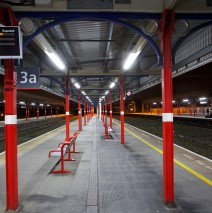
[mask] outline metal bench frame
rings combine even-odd
[[[50,172],[53,173],[70,173],[70,170],[65,170],[64,165],[64,161],[76,161],[71,157],[71,153],[80,153],[75,151],[76,144],[76,140],[79,133],[77,131],[72,137],[71,136],[67,142],[67,140],[58,144],[58,148],[50,151],[48,157],[56,157],[52,155],[52,153],[60,153],[60,156],[56,156],[59,157],[60,157],[61,168],[58,170],[54,170]],[[66,159],[65,156],[67,153],[68,155],[68,157]],[[71,148],[73,144],[73,151],[71,151]]]

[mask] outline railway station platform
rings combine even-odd
[[[76,148],[80,153],[73,154],[73,158],[77,161],[65,162],[65,168],[72,172],[65,174],[56,174],[50,173],[52,168],[48,156],[49,151],[56,148],[59,142],[63,141],[65,137],[65,127],[61,127],[29,142],[19,146],[18,151],[19,185],[19,208],[14,212],[23,213],[59,213],[159,213],[210,213],[212,208],[212,161],[175,145],[175,207],[169,208],[163,202],[163,192],[162,151],[162,146],[161,139],[141,130],[135,128],[129,125],[125,124],[125,145],[120,144],[120,130],[119,121],[113,119],[113,132],[110,132],[111,138],[105,140],[104,128],[98,117],[93,116],[77,137]],[[5,166],[3,160],[0,166],[0,212],[5,212],[6,201],[5,192]],[[72,136],[77,130],[77,121],[71,122],[70,130]],[[3,158],[3,153],[0,157]]]

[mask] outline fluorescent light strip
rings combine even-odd
[[[49,57],[55,64],[59,69],[64,70],[65,69],[65,65],[64,64],[57,54],[53,52],[51,52],[45,51],[45,52]]]
[[[134,53],[130,53],[124,64],[123,68],[126,70],[126,69],[130,69],[129,68],[133,63],[136,59],[140,52],[139,50],[138,52]]]

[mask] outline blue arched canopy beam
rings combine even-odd
[[[195,27],[190,30],[189,33],[184,36],[177,41],[172,50],[172,56],[173,64],[175,64],[175,59],[176,53],[178,49],[185,39],[186,39],[191,35],[201,29],[210,25],[212,25],[212,20],[210,20]]]
[[[24,38],[24,42],[23,47],[25,48],[29,42],[30,42],[39,34],[57,25],[62,24],[69,21],[84,20],[92,20],[109,21],[125,27],[132,30],[132,31],[136,32],[141,36],[146,39],[154,51],[157,56],[158,62],[160,64],[162,64],[162,55],[160,49],[153,39],[149,36],[145,34],[142,30],[135,26],[131,24],[130,23],[119,19],[117,14],[115,13],[109,17],[104,15],[106,13],[100,14],[102,13],[81,13],[82,17],[74,17],[76,16],[70,17],[65,17],[58,19],[46,24],[39,28],[31,35]],[[139,17],[140,16],[136,17],[139,18]]]

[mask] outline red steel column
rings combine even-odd
[[[14,61],[10,59],[6,59],[4,62],[5,75],[4,78],[4,88],[5,110],[5,148],[6,170],[6,200],[7,204],[6,209],[9,210],[13,210],[17,209],[18,205],[18,177],[17,154],[17,96],[16,83],[14,65]],[[10,8],[0,8],[0,22],[5,25],[7,25],[6,21],[10,22],[9,25],[15,26],[19,25],[15,19],[15,16],[13,12]],[[8,16],[7,18],[3,16],[7,15],[8,12]],[[4,17],[5,18],[5,23],[4,21]]]
[[[37,120],[39,117],[39,103],[37,103]]]
[[[89,122],[89,105],[87,101],[87,122]]]
[[[45,105],[45,119],[46,117],[46,103]]]
[[[28,103],[26,101],[25,106],[25,108],[26,120],[28,119]]]
[[[86,125],[86,100],[84,98],[84,125]]]
[[[163,111],[162,118],[163,123],[162,127],[163,135],[163,170],[164,192],[164,202],[169,205],[174,205],[174,178],[173,145],[173,107],[172,102],[173,98],[172,77],[172,59],[171,44],[172,36],[174,21],[174,10],[164,10],[161,18],[160,27],[160,34],[161,46],[163,57],[162,80],[162,107]]]
[[[104,100],[105,108],[105,123],[107,127],[107,109],[106,96]]]
[[[27,117],[29,120],[30,116],[30,106],[28,102],[27,107]]]
[[[104,124],[104,99],[102,102],[102,120]]]
[[[52,118],[52,106],[50,106],[51,116]]]
[[[16,107],[17,107],[16,85],[15,74],[14,69],[13,60],[4,60],[5,75],[4,79],[5,107],[5,144],[6,150],[5,148],[6,160],[6,181],[7,203],[7,209],[15,210],[18,206],[18,179],[17,156],[17,111]]]
[[[79,93],[81,93],[79,89],[78,94],[78,130],[81,131],[82,131],[82,127],[81,114],[81,110],[80,97],[81,94]]]
[[[110,89],[110,127],[112,130],[112,92]]]
[[[122,78],[120,78],[119,82],[120,80],[120,114],[121,130],[121,144],[124,144],[124,79]]]
[[[65,79],[65,89],[66,97],[65,101],[66,105],[66,140],[69,140],[70,136],[70,118],[69,114],[70,116],[69,107],[70,109],[69,102],[69,77],[68,75]]]

